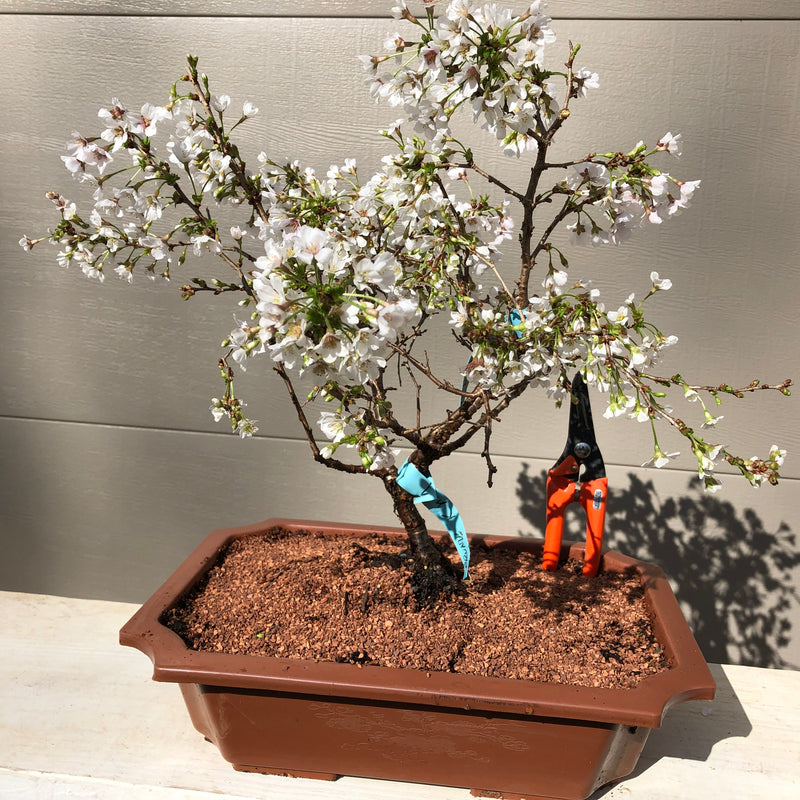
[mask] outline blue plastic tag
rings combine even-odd
[[[463,578],[467,580],[470,557],[470,551],[465,529],[461,516],[451,501],[435,487],[432,477],[423,475],[414,465],[406,461],[398,470],[397,482],[400,487],[413,496],[416,503],[423,503],[444,525],[454,543],[464,568]]]

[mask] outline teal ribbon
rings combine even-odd
[[[413,496],[415,503],[422,503],[443,523],[455,546],[464,568],[463,578],[467,580],[470,557],[470,551],[466,533],[462,518],[450,499],[436,489],[432,477],[424,475],[412,464],[406,460],[398,471],[397,482],[400,487]]]

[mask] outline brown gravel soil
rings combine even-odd
[[[471,581],[460,594],[442,601],[436,607],[417,610],[409,583],[410,571],[405,538],[374,535],[354,538],[276,530],[234,541],[198,588],[167,614],[164,622],[196,650],[450,672],[596,687],[633,688],[642,678],[669,668],[655,636],[637,576],[606,573],[585,579],[580,564],[569,562],[553,573],[544,571],[532,555],[511,549],[489,548],[477,541],[472,548]]]

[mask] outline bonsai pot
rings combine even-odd
[[[402,529],[271,519],[255,525],[212,532],[121,630],[120,643],[143,651],[154,663],[154,680],[179,683],[193,724],[236,769],[332,780],[341,774],[471,788],[474,794],[508,798],[541,797],[583,800],[599,787],[632,772],[651,729],[659,727],[667,710],[674,704],[693,699],[713,699],[715,684],[661,569],[610,551],[603,553],[602,570],[637,573],[642,582],[655,633],[671,666],[630,689],[592,688],[458,674],[194,651],[160,621],[204,577],[233,539],[260,534],[278,525],[288,530],[321,532],[333,536],[368,534],[405,535]],[[540,553],[542,542],[477,536],[489,547],[506,547]],[[564,544],[561,557],[583,558],[582,546]]]

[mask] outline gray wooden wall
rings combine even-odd
[[[98,107],[118,96],[129,105],[163,101],[188,52],[197,54],[218,91],[261,108],[245,140],[251,151],[295,156],[320,169],[354,154],[365,169],[376,165],[385,145],[375,131],[395,118],[394,110],[371,103],[355,55],[380,50],[385,33],[395,28],[385,1],[125,0],[0,0],[0,376],[0,461],[1,589],[142,601],[209,530],[275,516],[393,524],[390,505],[376,480],[343,477],[313,463],[274,374],[250,370],[242,387],[262,430],[256,439],[242,442],[211,421],[208,398],[219,393],[218,344],[231,328],[233,309],[201,298],[183,304],[176,289],[141,279],[129,287],[111,277],[102,287],[56,265],[49,246],[26,256],[16,244],[22,234],[37,235],[55,222],[45,190],[77,193],[59,158],[71,130],[93,131]],[[800,379],[796,319],[798,306],[797,133],[800,116],[800,5],[795,1],[557,0],[550,5],[560,43],[582,42],[581,64],[600,72],[601,89],[575,109],[564,137],[577,153],[627,148],[670,131],[684,134],[684,155],[673,172],[704,181],[690,212],[617,248],[575,252],[572,271],[592,277],[611,303],[646,291],[651,269],[674,280],[674,290],[658,298],[657,322],[682,340],[662,369],[709,382]],[[795,596],[800,558],[794,509],[800,502],[800,440],[796,399],[763,396],[725,404],[719,436],[746,455],[764,455],[773,441],[789,449],[783,485],[753,490],[733,476],[718,495],[705,496],[696,484],[690,456],[659,472],[640,468],[651,452],[648,427],[624,420],[596,420],[611,482],[607,540],[611,546],[660,561],[669,573],[708,659],[771,666],[800,665],[800,611]],[[456,501],[470,531],[530,536],[542,533],[544,471],[562,451],[567,416],[539,397],[524,400],[495,429],[496,486],[488,490],[478,444],[438,468],[436,484]],[[478,148],[482,160],[518,184],[520,170],[486,143]],[[665,434],[665,450],[687,449]],[[583,529],[576,514],[570,522],[577,538]]]

